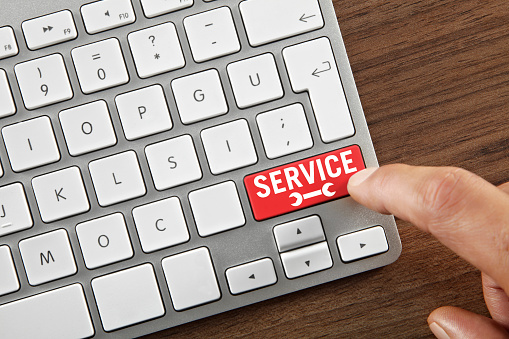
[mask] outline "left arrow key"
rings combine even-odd
[[[77,36],[77,32],[72,14],[69,10],[62,11],[29,20],[22,23],[22,27],[26,42],[29,49],[35,50],[53,45],[75,39]]]

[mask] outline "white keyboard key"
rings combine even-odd
[[[23,187],[21,183],[16,183],[1,187],[0,188],[0,236],[1,236],[30,228],[33,226],[33,222]]]
[[[18,83],[26,108],[30,110],[71,99],[73,96],[73,92],[69,80],[67,72],[62,55],[58,54],[54,54],[48,56],[17,64],[14,69]]]
[[[283,252],[318,242],[324,241],[325,237],[321,222],[319,217],[317,215],[293,221],[275,226],[273,231],[279,252]]]
[[[78,77],[81,88],[84,93],[88,94],[127,83],[129,78],[119,41],[114,38],[109,39],[87,45],[73,49],[71,53]]]
[[[192,138],[189,134],[150,145],[145,148],[146,155],[156,190],[162,190],[198,180],[202,178],[202,173]]]
[[[136,17],[130,0],[101,0],[103,1],[98,1],[85,5],[81,7],[81,12],[86,29],[89,34],[93,34],[129,24],[135,21]]]
[[[352,233],[338,237],[337,242],[341,257],[344,262],[349,262],[382,253],[387,252],[389,248],[384,230],[381,226],[378,226]]]
[[[189,124],[210,118],[222,115],[228,113],[228,108],[219,76],[218,71],[214,69],[198,73],[181,78],[173,80],[171,85],[175,98],[181,120],[184,124]]]
[[[164,14],[179,10],[180,9],[189,7],[193,5],[193,0],[141,0],[142,7],[146,17],[151,18]]]
[[[87,196],[82,179],[79,167],[71,167],[65,169],[36,177],[32,180],[32,184],[42,220],[48,223],[82,213],[87,212],[90,208]]]
[[[89,168],[93,184],[95,189],[99,204],[104,207],[107,206],[142,196],[146,193],[146,189],[136,154],[133,150],[118,154],[94,161],[89,164]]]
[[[195,220],[199,235],[204,237],[245,225],[245,219],[235,183],[232,181],[222,183],[197,190],[189,193],[189,200]]]
[[[301,104],[294,104],[288,106],[260,114],[256,118],[267,157],[272,159],[307,149],[313,147],[313,142],[309,128],[304,110]]]
[[[34,50],[75,39],[77,36],[77,32],[72,14],[69,10],[62,11],[25,21],[22,24],[22,29],[29,49]]]
[[[19,51],[13,29],[8,26],[0,27],[0,60],[12,56],[17,55]]]
[[[324,242],[287,252],[281,254],[281,258],[286,275],[290,279],[295,278],[327,269],[333,266],[332,260],[327,243],[328,242]]]
[[[137,90],[117,96],[115,100],[118,111],[126,139],[132,140],[169,130],[173,127],[169,111],[163,89],[160,85],[154,85],[152,86]]]
[[[206,129],[201,132],[201,136],[209,164],[211,172],[216,175],[240,168],[248,166],[256,163],[258,159],[254,146],[250,131],[246,120],[242,119]]]
[[[64,229],[61,229],[23,240],[19,244],[21,255],[29,283],[34,286],[75,274],[77,270],[67,233]]]
[[[54,134],[50,119],[46,116],[45,116],[7,126],[2,129],[2,133],[5,144],[12,169],[16,172],[20,172],[37,167],[56,162],[60,159],[60,155]]]
[[[142,78],[146,78],[173,70],[181,68],[185,66],[185,61],[175,26],[173,23],[170,22],[128,34],[129,43],[133,56],[138,74]],[[171,1],[161,0],[168,4]]]
[[[16,107],[13,99],[6,72],[2,69],[0,69],[0,118],[12,115],[16,113]]]
[[[201,62],[227,55],[240,51],[240,44],[238,38],[231,11],[228,7],[222,7],[220,8],[190,16],[184,19],[184,25],[194,59],[197,62]]]
[[[296,92],[308,91],[319,129],[321,137],[324,142],[330,142],[349,137],[353,135],[355,131],[350,113],[330,43],[326,37],[285,48],[283,54],[293,89]]]
[[[323,27],[324,23],[319,7],[318,0],[250,0],[248,1],[242,1],[239,6],[249,41],[252,46],[257,46],[311,31]]]
[[[227,69],[230,80],[238,107],[245,108],[281,98],[284,94],[275,61],[273,55],[268,53],[252,58],[239,61],[228,65]]]
[[[117,141],[106,102],[101,100],[62,111],[58,114],[69,152],[72,156],[76,156],[115,145]]]
[[[177,245],[188,241],[190,237],[182,209],[180,201],[177,197],[173,197],[134,208],[132,213],[141,244],[144,252],[148,253],[165,248]]]
[[[164,315],[165,311],[153,267],[149,264],[145,264],[111,274],[93,279],[91,284],[98,308],[102,324],[105,331],[112,331],[124,327],[159,317]]]
[[[226,270],[226,276],[231,293],[235,295],[275,284],[277,282],[277,278],[272,260],[268,258],[260,260],[234,267]]]
[[[219,299],[221,296],[209,251],[204,247],[203,247],[162,259],[163,270],[166,278],[171,297],[175,310],[180,311],[214,301]]]
[[[94,330],[88,308],[84,293],[83,288],[79,283],[54,290],[16,301],[0,306],[0,317],[2,326],[0,328],[0,336],[4,338],[12,338],[25,339],[38,338],[42,339],[65,338],[86,338],[94,335]],[[27,325],[20,325],[21,321]]]
[[[17,291],[20,287],[19,281],[13,261],[10,249],[8,246],[0,246],[0,272],[3,272],[0,276],[0,296]],[[2,333],[2,329],[0,329],[0,336]]]
[[[78,224],[76,230],[86,267],[92,269],[110,264],[133,257],[133,252],[124,217],[121,213],[117,213],[111,215]]]

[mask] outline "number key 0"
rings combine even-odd
[[[129,81],[129,77],[121,50],[119,41],[114,38],[76,48],[71,52],[82,91],[86,94],[88,94],[127,83]]]

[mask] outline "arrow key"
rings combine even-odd
[[[382,226],[376,226],[356,232],[341,236],[336,240],[341,257],[344,262],[350,262],[371,256],[383,253],[388,251],[388,245],[384,230]]]
[[[280,252],[284,252],[315,243],[325,240],[325,237],[320,218],[317,215],[311,216],[275,226],[273,230],[277,245]]]
[[[281,254],[281,258],[287,278],[291,279],[331,268],[333,263],[326,240],[317,244],[305,247]]]
[[[277,278],[272,260],[268,258],[264,258],[256,261],[233,267],[226,270],[226,275],[229,287],[232,294],[236,295],[271,285],[275,284],[277,282]]]
[[[22,22],[22,27],[29,50],[35,50],[67,41],[75,39],[77,36],[77,32],[72,14],[69,10],[64,10],[59,12],[58,12]]]

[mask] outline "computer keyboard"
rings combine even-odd
[[[368,210],[349,198],[346,186],[349,176],[366,167],[378,166],[331,0],[106,0],[97,2],[4,0],[0,12],[0,176],[0,338],[41,338],[136,337],[389,264],[398,258],[402,249],[394,219]]]

